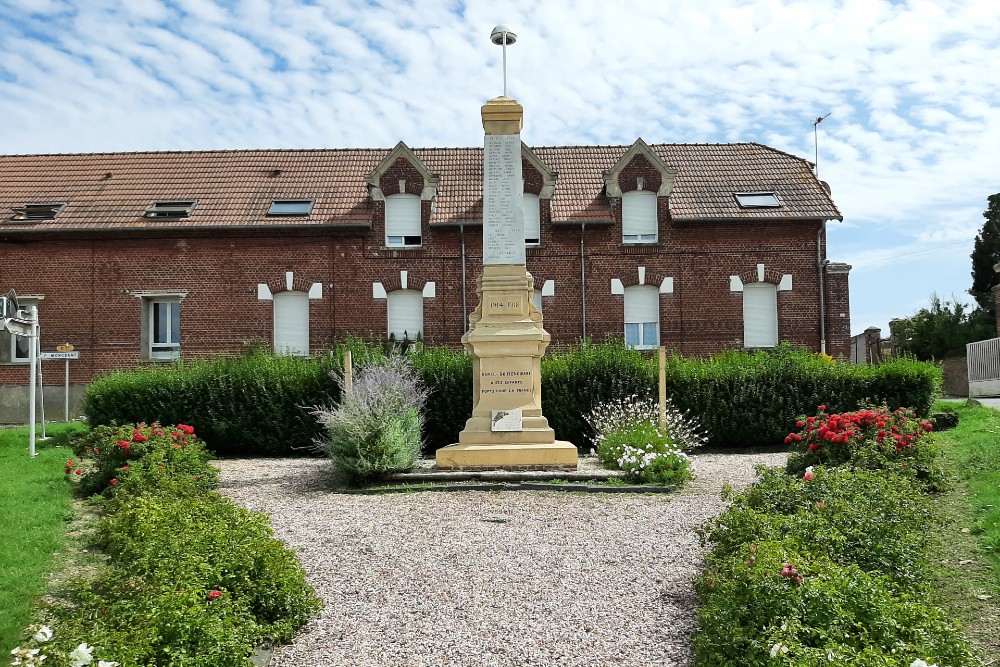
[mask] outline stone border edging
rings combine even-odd
[[[559,484],[536,482],[523,482],[519,483],[438,483],[425,487],[417,487],[405,485],[371,488],[339,490],[338,493],[350,495],[372,495],[428,491],[433,492],[476,491],[551,491],[601,493],[670,493],[677,490],[678,486],[628,485],[574,484]]]

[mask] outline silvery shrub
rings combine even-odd
[[[409,470],[421,453],[424,407],[428,394],[408,358],[400,355],[393,355],[383,360],[360,368],[354,376],[352,389],[347,389],[342,373],[332,373],[340,388],[341,402],[333,407],[315,407],[311,412],[326,429],[326,436],[316,440],[316,447],[332,459],[338,479],[348,485],[359,485],[376,480],[391,473]]]

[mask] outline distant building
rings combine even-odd
[[[23,303],[38,304],[42,325],[41,349],[71,342],[81,354],[71,365],[72,382],[79,387],[109,370],[175,358],[240,353],[246,341],[265,341],[294,354],[316,353],[348,334],[376,337],[421,335],[426,342],[458,345],[474,306],[482,252],[482,148],[411,149],[401,142],[393,149],[261,150],[0,156],[0,290],[15,289]],[[848,266],[826,262],[825,222],[843,218],[807,161],[759,144],[647,144],[640,139],[630,146],[522,147],[528,269],[535,279],[535,302],[556,345],[614,333],[640,349],[661,345],[686,355],[704,355],[738,347],[769,348],[781,340],[798,344],[842,358],[850,356]],[[4,333],[0,338],[0,380],[8,406],[27,379],[27,346]],[[46,383],[62,383],[54,366]]]

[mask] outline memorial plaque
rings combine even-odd
[[[484,190],[483,263],[487,265],[525,265],[525,248],[522,193],[523,187],[520,150],[521,144],[519,135],[497,135],[487,134],[485,138],[483,186]]]
[[[518,432],[523,430],[523,425],[522,410],[492,410],[491,430],[495,432]]]

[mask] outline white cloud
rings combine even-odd
[[[924,281],[913,279],[934,248],[972,240],[988,195],[1000,190],[1000,68],[989,67],[1000,45],[1000,4],[979,0],[876,2],[869,0],[719,0],[708,5],[675,0],[642,0],[625,6],[593,0],[498,0],[492,3],[427,0],[376,3],[357,0],[249,0],[234,4],[205,0],[0,0],[0,39],[6,48],[0,64],[0,117],[5,118],[2,152],[49,152],[266,147],[391,146],[402,139],[412,146],[481,144],[479,105],[501,92],[500,49],[488,42],[491,26],[508,22],[520,38],[508,51],[510,92],[526,107],[525,139],[534,144],[629,143],[639,136],[650,142],[760,141],[812,160],[814,119],[832,111],[819,129],[821,177],[829,182],[847,223],[831,227],[831,259],[858,262],[853,300],[859,312],[878,307],[865,283],[873,276],[898,281],[901,290],[923,289]],[[954,282],[939,286],[942,293],[965,291],[968,258],[947,250],[942,257],[963,269],[936,272]]]

